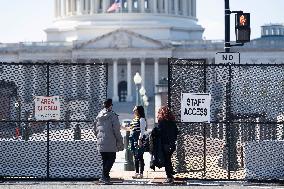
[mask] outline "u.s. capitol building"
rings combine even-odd
[[[155,93],[159,92],[159,84],[168,78],[167,63],[169,57],[184,58],[204,58],[209,63],[214,63],[215,53],[223,51],[224,43],[220,41],[203,40],[204,28],[198,24],[196,9],[196,0],[123,0],[119,11],[107,12],[108,8],[113,4],[114,0],[54,0],[54,6],[55,19],[53,25],[45,30],[47,37],[46,42],[35,42],[29,43],[23,42],[11,44],[0,43],[0,62],[46,61],[61,61],[79,62],[83,60],[87,62],[95,61],[108,63],[108,96],[118,102],[135,102],[136,98],[133,77],[138,71],[142,78],[142,85],[146,89],[150,104],[154,105]],[[243,47],[232,49],[241,53],[241,63],[284,63],[284,26],[280,24],[270,24],[262,26],[262,33],[261,37],[253,40]]]

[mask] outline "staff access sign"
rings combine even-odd
[[[36,96],[35,99],[35,119],[38,120],[60,120],[60,103],[59,96]]]
[[[208,93],[182,93],[181,100],[181,122],[199,122],[210,123],[210,111],[211,95]]]

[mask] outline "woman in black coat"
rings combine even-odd
[[[157,118],[158,120],[158,128],[161,141],[162,152],[164,156],[164,163],[165,169],[167,176],[167,178],[164,183],[173,183],[174,179],[173,174],[174,174],[171,159],[173,153],[176,149],[176,143],[178,131],[177,127],[175,123],[175,119],[173,115],[167,106],[164,106],[159,109]]]

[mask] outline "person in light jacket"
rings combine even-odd
[[[95,132],[97,139],[98,146],[97,147],[102,157],[103,163],[103,171],[102,176],[99,181],[105,184],[109,184],[110,182],[110,178],[109,174],[112,167],[115,161],[116,157],[116,152],[121,151],[124,149],[123,140],[122,136],[120,132],[120,123],[118,117],[118,115],[112,111],[112,99],[107,99],[104,103],[104,108],[101,110],[96,118],[97,123],[96,124]]]

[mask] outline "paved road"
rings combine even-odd
[[[133,188],[138,189],[145,189],[143,188],[152,189],[181,189],[185,188],[196,189],[202,188],[219,189],[240,189],[238,188],[247,189],[253,189],[257,188],[264,189],[284,189],[284,186],[280,186],[275,184],[254,184],[238,182],[209,182],[193,181],[187,185],[173,185],[169,186],[159,185],[144,185],[131,183],[125,184],[101,185],[97,185],[92,182],[28,182],[14,183],[16,182],[10,183],[0,183],[0,189],[129,189]]]

